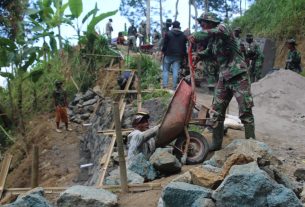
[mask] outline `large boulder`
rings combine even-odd
[[[118,169],[114,169],[116,170],[111,171],[109,176],[107,178],[106,176],[105,183],[107,185],[120,185],[120,170]],[[127,179],[129,184],[139,184],[144,183],[144,178],[136,173],[132,171],[128,170],[127,171]]]
[[[103,189],[97,189],[93,187],[76,185],[69,188],[65,191],[60,194],[60,196],[57,201],[57,206],[60,207],[89,207],[87,206],[94,207],[112,207],[117,206],[118,202],[117,197],[116,195],[110,192]]]
[[[39,187],[31,190],[24,194],[21,194],[16,200],[16,201],[10,204],[4,205],[3,207],[43,207],[52,207],[48,201],[44,198],[44,192],[43,188]]]
[[[193,203],[199,198],[211,198],[211,193],[213,192],[209,189],[202,187],[186,183],[180,182],[170,182],[164,189],[162,193],[162,198],[164,207],[181,207],[192,206]]]
[[[141,153],[132,158],[132,159],[128,161],[128,169],[140,175],[146,179],[147,180],[152,180],[156,179],[157,175],[157,173],[153,166],[150,162],[146,160],[145,156]]]
[[[228,176],[224,180],[220,186],[213,192],[212,197],[216,202],[216,206],[219,207],[227,206],[234,207],[251,207],[255,206],[284,207],[288,206],[291,207],[302,207],[302,205],[292,190],[289,189],[280,184],[277,183],[269,177],[267,173],[259,168],[256,162],[252,162],[244,165],[236,165],[232,167]]]
[[[193,168],[189,170],[191,175],[191,179],[193,184],[212,189],[216,189],[221,183],[224,178],[222,174],[220,169],[209,165],[204,165],[202,166]]]
[[[224,164],[228,158],[234,154],[240,154],[245,155],[248,160],[250,156],[254,161],[255,161],[263,159],[264,160],[268,160],[268,164],[278,165],[281,162],[272,154],[272,150],[268,147],[268,145],[262,142],[252,139],[236,139],[222,150],[216,151],[209,161],[209,163],[213,163],[218,167],[223,167]]]
[[[216,207],[216,206],[213,200],[209,198],[199,197],[201,198],[199,198],[193,203],[191,207]]]
[[[303,185],[303,189],[300,196],[301,197],[301,201],[302,201],[304,205],[305,203],[305,182]]]
[[[150,162],[154,167],[156,169],[162,173],[167,174],[171,174],[176,173],[181,171],[181,168],[182,166],[178,159],[173,155],[169,153],[167,149],[159,148],[156,149],[156,150],[150,158]]]

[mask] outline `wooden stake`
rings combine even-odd
[[[11,161],[13,156],[10,154],[6,154],[2,162],[0,174],[0,198],[1,200],[2,192],[3,192],[6,180],[6,178],[8,174],[9,169]]]
[[[120,175],[120,179],[122,191],[123,193],[127,193],[128,191],[127,172],[126,166],[124,149],[123,142],[121,127],[121,122],[118,104],[117,102],[114,102],[113,106],[114,110],[114,118],[116,135],[116,139],[118,150],[119,159]]]
[[[32,164],[31,179],[31,188],[35,188],[38,187],[39,168],[39,151],[38,153],[39,149],[38,146],[34,145],[33,148]]]
[[[142,103],[141,88],[141,70],[140,63],[138,63],[138,69],[137,80],[138,78],[137,85],[137,103],[138,111],[139,113],[142,107]]]

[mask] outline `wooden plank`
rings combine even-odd
[[[128,188],[130,192],[135,192],[151,190],[155,190],[160,189],[162,188],[161,183],[145,183],[141,184],[128,184]],[[9,193],[13,195],[17,195],[25,193],[31,190],[31,188],[29,187],[27,188],[10,188],[4,189],[6,193]],[[43,188],[45,193],[48,194],[55,194],[60,193],[64,191],[70,187],[41,187]],[[116,191],[120,191],[121,187],[120,185],[107,185],[105,186],[99,187],[108,190]]]
[[[36,188],[38,186],[39,178],[39,149],[37,145],[34,145],[33,148],[32,159],[31,182],[31,186],[32,188]]]
[[[127,193],[128,191],[127,171],[126,166],[125,157],[123,140],[121,128],[121,121],[118,103],[114,101],[113,106],[114,111],[113,115],[115,124],[116,137],[116,141],[118,150],[119,159],[120,175],[120,179],[121,189],[123,193]]]
[[[112,136],[110,146],[108,152],[106,153],[107,155],[106,161],[102,168],[101,169],[101,175],[99,180],[97,186],[99,189],[103,184],[103,182],[105,178],[106,173],[108,166],[111,156],[114,146],[116,138],[115,136]]]
[[[126,90],[128,91],[122,90],[111,90],[110,92],[113,94],[117,94],[132,93],[138,93],[138,90]],[[160,92],[168,92],[168,90],[164,89],[149,89],[145,90],[142,90],[141,93],[145,93]]]
[[[115,134],[115,130],[101,130],[103,131],[99,131],[96,133],[101,133],[105,135],[111,135]],[[135,129],[131,128],[126,128],[128,129],[122,129],[122,133],[129,133],[133,131]]]
[[[114,71],[118,72],[131,71],[136,71],[136,69],[118,69],[110,68],[108,69],[104,69],[104,71]]]
[[[10,154],[6,154],[2,162],[0,174],[0,199],[1,199],[5,184],[9,169],[11,162],[13,156]]]
[[[60,193],[66,190],[69,187],[41,187],[43,188],[45,193],[50,194]],[[9,188],[4,190],[8,193],[11,193],[13,195],[17,195],[22,194],[26,192],[31,190],[33,188]]]

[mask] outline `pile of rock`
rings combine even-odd
[[[224,149],[216,152],[211,159],[203,163],[203,165],[192,169],[174,180],[164,188],[159,204],[159,207],[175,206],[210,207],[214,206],[219,207],[227,206],[234,207],[270,206],[277,207],[285,206],[296,207],[303,207],[299,199],[302,187],[298,186],[296,183],[281,173],[280,169],[281,163],[272,153],[269,147],[264,143],[254,140],[239,139],[234,141]]]
[[[139,154],[130,160],[129,159],[128,166],[127,175],[129,184],[135,184],[144,183],[144,181],[151,181],[163,176],[172,174],[180,172],[182,166],[178,159],[175,156],[168,152],[168,149],[164,148],[158,148],[150,158],[149,162],[142,153]],[[120,184],[119,170],[115,168],[106,179],[105,184],[108,185]]]
[[[88,90],[85,94],[79,93],[76,94],[74,99],[69,105],[69,109],[68,113],[69,115],[70,121],[80,124],[88,120],[93,112],[94,112],[97,103],[100,97],[94,92],[92,90]]]

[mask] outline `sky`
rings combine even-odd
[[[79,19],[79,23],[87,13],[94,8],[96,2],[99,10],[98,14],[120,9],[119,8],[121,0],[83,0],[83,12]],[[116,37],[119,32],[124,30],[124,24],[127,23],[127,29],[130,25],[129,21],[124,17],[120,15],[120,12],[118,11],[115,16],[110,17],[103,20],[96,26],[96,30],[101,32],[101,34],[105,33],[105,28],[109,18],[113,19],[112,25],[114,30],[111,37]],[[189,9],[188,2],[190,0],[179,0],[178,11],[179,13],[177,19],[181,24],[181,30],[188,28],[188,13]],[[76,31],[72,27],[67,25],[62,25],[62,32],[63,38],[68,38],[72,44],[77,44],[76,37]],[[175,11],[175,6],[176,0],[167,0],[163,5],[164,10],[171,10],[171,14],[168,14],[168,16],[163,18],[163,22],[168,18],[173,18]],[[6,84],[5,79],[0,76],[0,86],[5,86]],[[151,6],[155,5],[156,0],[151,0]],[[194,17],[195,12],[192,6],[191,12]],[[64,14],[70,14],[69,7]],[[83,25],[81,29],[86,30],[87,25]],[[159,18],[159,14],[158,17],[154,17],[158,22]],[[203,11],[198,11],[199,16]],[[194,21],[191,21],[191,25],[195,23]],[[69,0],[65,0],[63,2],[65,3]],[[244,7],[244,0],[243,1],[242,6]],[[145,19],[145,17],[142,18]],[[57,32],[57,30],[54,31]]]

